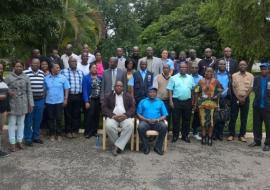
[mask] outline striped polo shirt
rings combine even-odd
[[[44,83],[45,75],[43,71],[39,70],[37,72],[33,72],[31,68],[28,69],[23,72],[29,77],[31,85],[31,87],[34,99],[40,99],[44,98]]]

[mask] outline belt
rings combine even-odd
[[[77,94],[70,94],[68,95],[75,96],[81,96],[83,94],[79,93]]]

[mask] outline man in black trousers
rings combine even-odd
[[[253,126],[254,142],[249,145],[250,147],[261,146],[262,134],[262,125],[264,121],[266,134],[265,145],[262,151],[270,151],[270,83],[269,68],[269,64],[265,63],[260,64],[261,74],[255,78],[253,90],[254,90],[255,96],[253,104]]]

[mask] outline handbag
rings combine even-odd
[[[225,108],[220,108],[219,103],[219,99],[218,102],[218,106],[215,111],[214,114],[214,118],[216,122],[229,122],[230,118],[230,108],[226,103],[224,107]]]

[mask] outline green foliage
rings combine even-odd
[[[270,0],[244,0],[246,1],[238,0],[209,0],[201,7],[200,14],[203,17],[208,21],[211,26],[216,27],[219,34],[222,40],[222,46],[231,46],[235,54],[239,57],[249,60],[252,65],[254,59],[258,59],[262,57],[270,57],[270,34],[269,36],[270,28],[270,21],[267,21],[266,17],[269,15],[270,9]]]
[[[140,40],[144,47],[148,46],[152,46],[156,48],[159,53],[163,48],[172,50],[173,49],[178,51],[182,50],[186,50],[190,48],[194,48],[198,50],[199,54],[203,52],[204,48],[209,47],[217,51],[220,51],[220,48],[218,40],[218,35],[215,29],[208,26],[206,21],[201,18],[198,13],[199,8],[201,4],[199,0],[194,0],[186,3],[172,11],[169,15],[160,16],[158,21],[154,22],[145,29],[140,36]]]

